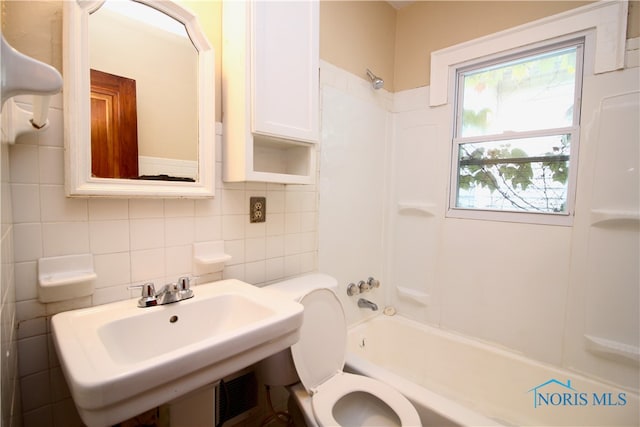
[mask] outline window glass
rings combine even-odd
[[[459,148],[459,165],[457,207],[468,208],[551,213],[566,213],[567,188],[570,153],[570,134],[479,143],[462,143]]]
[[[576,46],[570,48],[516,60],[462,73],[462,88],[463,94],[460,137],[496,134],[511,131],[524,131],[537,129],[566,127],[573,125],[576,71]]]
[[[575,42],[558,47],[542,49],[522,55],[458,70],[457,88],[456,122],[454,138],[454,167],[450,215],[456,216],[455,211],[493,211],[518,213],[522,212],[570,216],[572,208],[579,127],[579,97],[581,89],[582,42]]]

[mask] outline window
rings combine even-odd
[[[546,223],[569,224],[571,219],[577,160],[583,47],[582,42],[570,42],[466,67],[457,70],[455,121],[453,140],[453,168],[449,216]]]

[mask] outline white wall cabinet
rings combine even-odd
[[[315,182],[316,158],[316,144],[319,138],[319,3],[315,1],[295,2],[225,1],[223,5],[223,87],[222,91],[223,113],[223,180],[228,181],[253,181],[308,184]]]

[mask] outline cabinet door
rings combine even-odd
[[[251,76],[252,90],[252,133],[317,143],[319,136],[319,1],[253,1],[252,6]]]

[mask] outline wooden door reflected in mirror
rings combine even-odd
[[[136,105],[136,81],[131,79],[91,69],[90,77],[91,81],[91,142],[92,176],[103,178],[138,178],[138,170],[137,110]]]

